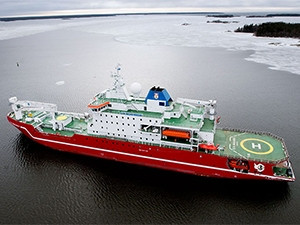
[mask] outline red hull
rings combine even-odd
[[[249,170],[247,173],[230,169],[228,165],[228,158],[216,155],[199,152],[194,152],[163,147],[146,144],[137,143],[83,135],[77,134],[71,137],[42,133],[37,130],[32,126],[15,120],[9,116],[7,116],[8,120],[23,133],[31,139],[41,144],[57,150],[107,159],[146,166],[182,172],[202,176],[227,178],[242,179],[261,179],[274,180],[293,181],[292,178],[273,176],[273,164],[265,164],[265,169],[263,174],[255,172],[254,165],[255,162],[249,160]]]

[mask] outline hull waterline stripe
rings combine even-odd
[[[80,145],[69,143],[46,139],[33,136],[27,129],[28,128],[13,123],[13,125],[24,130],[34,139],[47,142],[55,143],[63,145],[67,145],[82,148],[88,149],[105,152],[134,157],[148,159],[156,161],[160,161],[177,164],[190,166],[195,167],[210,169],[228,172],[233,173],[240,174],[240,172],[232,170],[221,168],[208,166],[195,164],[183,162],[172,160],[165,159],[152,157],[139,155],[129,153],[121,152],[114,151],[105,149],[92,147],[88,146]],[[247,173],[250,175],[258,177],[263,177],[271,179],[282,180],[290,181],[291,179],[280,177],[276,177],[267,175],[263,175],[251,173]]]

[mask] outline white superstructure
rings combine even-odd
[[[116,67],[116,73],[112,74],[114,81],[113,87],[102,92],[96,95],[89,105],[90,113],[90,118],[87,128],[87,132],[92,135],[98,135],[131,140],[160,145],[167,143],[176,147],[188,148],[191,149],[198,148],[199,143],[213,144],[214,136],[216,125],[216,100],[203,101],[179,98],[174,102],[165,88],[152,87],[145,98],[138,97],[141,90],[138,84],[131,85],[131,91],[133,88],[133,93],[131,96],[128,92],[120,72],[120,67]]]

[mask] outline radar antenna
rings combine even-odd
[[[113,85],[114,87],[114,89],[119,89],[119,88],[124,86],[126,84],[123,82],[123,78],[121,74],[120,73],[121,68],[121,64],[117,64],[117,66],[115,68],[116,71],[115,72],[111,74],[111,78],[112,76],[115,80]]]

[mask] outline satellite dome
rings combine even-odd
[[[130,86],[130,90],[134,97],[138,97],[140,93],[142,88],[140,83],[136,82],[132,83]]]

